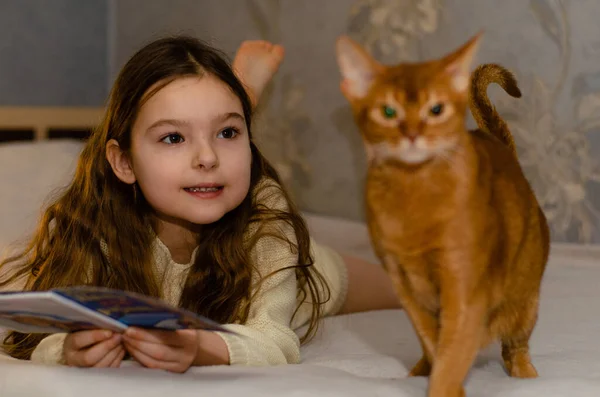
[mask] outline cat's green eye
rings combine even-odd
[[[385,105],[383,106],[382,107],[382,112],[383,116],[387,119],[391,119],[396,118],[397,114],[397,111],[393,108],[389,106]]]
[[[436,104],[430,108],[430,111],[431,115],[435,116],[439,116],[443,111],[443,104],[439,103]]]

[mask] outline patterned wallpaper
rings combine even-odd
[[[591,16],[600,11],[600,3],[591,1],[546,0],[504,1],[501,9],[495,1],[433,0],[359,0],[350,9],[347,32],[364,45],[381,61],[392,62],[436,57],[458,45],[476,30],[483,28],[486,32],[478,62],[500,62],[514,71],[524,94],[522,99],[513,99],[497,90],[489,89],[501,114],[506,118],[516,139],[521,163],[550,221],[554,240],[582,243],[600,243],[600,108],[600,30]],[[456,30],[460,30],[462,37],[458,40]]]
[[[359,136],[346,103],[339,92],[339,74],[334,56],[334,41],[340,33],[350,34],[380,60],[387,63],[421,60],[440,56],[455,48],[481,29],[486,33],[476,62],[499,62],[516,73],[524,94],[520,100],[511,99],[496,87],[490,87],[490,95],[515,134],[521,161],[550,221],[554,240],[581,243],[600,243],[600,75],[600,26],[593,17],[600,12],[600,3],[593,0],[504,0],[499,8],[497,0],[329,0],[325,2],[273,0],[247,0],[243,4],[236,0],[206,0],[199,6],[192,1],[174,0],[166,19],[147,16],[135,6],[139,0],[124,0],[119,3],[132,12],[118,13],[120,24],[154,27],[148,31],[138,30],[128,37],[138,44],[155,32],[189,31],[209,40],[232,54],[242,39],[262,38],[283,43],[287,50],[287,57],[275,81],[255,129],[264,151],[277,165],[303,208],[315,212],[363,220],[362,187],[365,170],[364,155]],[[158,14],[159,2],[154,1],[152,15]]]
[[[269,91],[254,129],[263,151],[276,164],[303,210],[363,220],[362,192],[365,169],[363,148],[347,104],[339,91],[339,73],[334,54],[335,38],[346,33],[365,45],[382,63],[423,60],[441,56],[457,47],[482,28],[486,32],[476,62],[498,62],[515,71],[524,94],[522,99],[511,99],[497,87],[490,87],[490,96],[515,133],[521,162],[550,220],[554,240],[581,243],[600,243],[600,28],[600,3],[596,0],[305,0],[110,0],[91,2],[56,0],[45,10],[41,0],[8,0],[0,3],[2,25],[17,35],[0,40],[0,55],[17,61],[0,63],[0,71],[5,77],[0,85],[0,101],[9,104],[101,104],[109,84],[125,60],[146,41],[164,34],[188,32],[209,41],[232,56],[242,40],[263,38],[284,44],[287,56]]]

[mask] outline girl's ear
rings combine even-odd
[[[127,184],[132,184],[136,182],[136,178],[129,158],[121,149],[117,141],[112,139],[107,142],[106,149],[106,155],[107,159],[110,164],[113,171],[118,178],[123,182]]]

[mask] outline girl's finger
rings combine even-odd
[[[149,356],[133,347],[126,344],[127,349],[130,354],[137,361],[144,366],[148,368],[156,369],[160,369],[168,371],[177,373],[181,373],[186,372],[189,367],[179,362],[169,362],[159,361]]]
[[[109,339],[99,343],[86,350],[82,350],[75,353],[74,356],[77,357],[75,360],[78,364],[78,366],[86,367],[90,367],[95,365],[101,361],[107,354],[109,352],[118,346],[121,342],[121,337],[118,333]]]
[[[129,337],[124,336],[123,341],[127,348],[131,347],[143,353],[147,356],[155,360],[163,362],[172,362],[177,361],[178,357],[178,353],[173,348],[163,344],[150,342],[127,338]]]
[[[126,353],[126,349],[121,345],[121,350],[117,357],[115,359],[110,365],[111,368],[116,368],[120,367],[121,364]]]
[[[87,347],[90,347],[96,344],[106,340],[112,336],[113,336],[113,332],[108,330],[90,330],[88,331],[82,331],[76,332],[72,334],[67,337],[68,341],[68,347],[74,350],[81,350]]]
[[[129,327],[125,332],[123,336],[133,339],[146,341],[163,345],[167,345],[176,347],[183,346],[183,343],[186,338],[194,337],[191,334],[196,332],[196,330],[181,330],[173,331],[151,330],[140,329],[140,328]]]
[[[121,345],[117,345],[116,347],[111,350],[99,361],[94,365],[94,367],[99,368],[105,368],[110,367],[112,363],[124,349]]]
[[[163,363],[153,358],[126,342],[125,341],[125,346],[130,355],[137,361],[144,366],[148,368],[161,369]]]

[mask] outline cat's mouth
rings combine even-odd
[[[403,139],[398,146],[397,156],[399,160],[411,165],[417,165],[439,157],[442,158],[447,159],[456,146],[456,140],[450,139],[446,139],[431,141],[427,141],[422,138],[418,138],[412,142],[408,139]]]
[[[377,163],[388,161],[399,161],[406,164],[413,165],[417,165],[425,162],[434,157],[435,153],[430,144],[426,143],[423,138],[417,138],[416,140],[412,141],[408,139],[402,139],[396,144],[392,144],[388,142],[383,142],[368,146],[368,156]]]
[[[367,149],[367,153],[370,160],[379,163],[387,161],[396,161],[413,166],[423,164],[439,156],[444,157],[444,153],[448,152],[453,146],[452,142],[429,142],[420,137],[415,140],[403,139],[396,144],[392,144],[388,142],[383,142],[372,145],[368,145]]]
[[[436,154],[428,149],[424,149],[412,148],[408,150],[401,150],[397,153],[396,158],[403,162],[411,165],[415,165],[423,163],[431,159]]]

